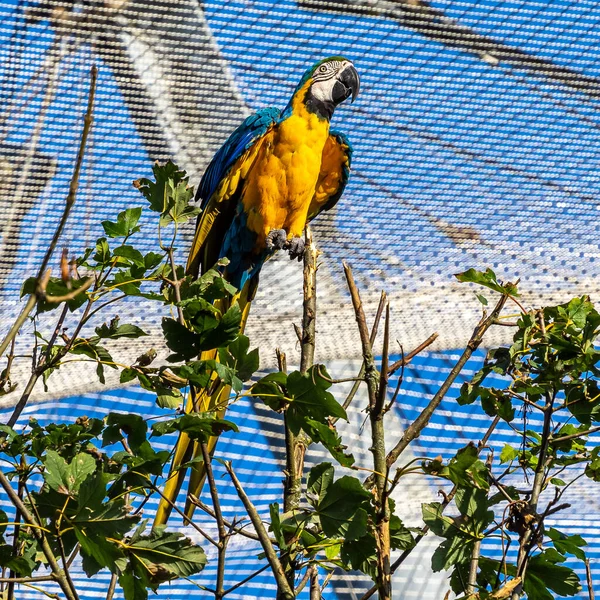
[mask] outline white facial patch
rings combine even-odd
[[[318,100],[324,102],[333,102],[332,94],[333,88],[336,82],[336,77],[332,77],[325,81],[319,81],[315,83],[311,86],[311,91],[314,97]]]
[[[316,99],[323,102],[333,102],[332,92],[337,79],[336,75],[345,69],[347,66],[353,64],[349,61],[337,61],[337,60],[321,65],[318,70],[314,73],[313,78],[314,82],[311,87],[311,92]]]

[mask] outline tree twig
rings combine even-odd
[[[32,527],[31,531],[38,541],[51,569],[53,575],[68,600],[79,600],[76,590],[69,585],[69,581],[65,573],[60,567],[43,532],[36,527]],[[1,470],[0,473],[0,484],[17,510],[19,511],[26,522],[32,525],[39,525],[35,519],[13,489],[10,483]]]
[[[439,337],[439,333],[432,333],[425,341],[420,344],[414,349],[399,360],[394,363],[389,367],[388,372],[389,375],[393,374],[398,369],[407,365],[411,362],[413,358],[419,354],[428,347]]]
[[[586,576],[588,591],[589,600],[595,600],[595,596],[591,571],[589,558],[586,558],[585,561],[586,572]]]
[[[117,580],[117,574],[113,573],[110,580],[108,589],[107,591],[106,600],[111,600],[113,599],[116,588]]]
[[[215,600],[221,600],[225,594],[224,593],[225,560],[228,536],[225,526],[221,510],[220,503],[212,466],[212,461],[207,443],[203,441],[200,445],[205,466],[207,479],[209,483],[209,487],[214,509],[218,532],[219,541],[217,547],[218,556],[217,561],[217,573],[215,595]]]
[[[270,563],[265,565],[230,588],[229,588],[223,592],[223,597],[239,588],[263,572],[270,567]]]
[[[300,339],[301,347],[300,371],[305,374],[313,365],[315,349],[316,333],[317,298],[317,261],[319,252],[313,240],[310,228],[307,226],[305,232],[305,243],[303,275],[303,307],[302,330]],[[297,508],[300,504],[302,493],[302,480],[306,450],[311,441],[304,431],[294,434],[288,422],[287,411],[284,417],[286,448],[286,471],[284,483],[284,512],[289,512]],[[280,557],[287,580],[289,588],[293,588],[295,577],[295,552],[287,552]],[[296,536],[296,532],[286,533],[285,539],[288,546],[293,546],[293,542]],[[281,589],[276,597],[281,598]]]
[[[18,331],[32,309],[41,293],[45,293],[44,277],[46,277],[46,269],[58,242],[75,201],[79,184],[79,178],[85,152],[88,136],[92,125],[98,68],[93,64],[90,73],[90,84],[87,108],[85,115],[78,153],[62,216],[40,266],[37,276],[36,292],[30,297],[25,308],[19,317],[21,324],[17,327],[13,326],[0,348],[0,355],[2,355],[4,343],[8,344],[11,338],[17,335]],[[24,393],[17,404],[7,424],[12,427],[18,419],[27,402],[40,374],[35,369]],[[33,297],[33,306],[25,313],[31,302]]]
[[[466,363],[480,344],[484,335],[500,313],[508,298],[507,294],[503,295],[498,302],[489,316],[484,315],[476,327],[463,353],[441,386],[427,406],[423,409],[417,418],[406,429],[403,436],[389,453],[387,457],[387,464],[390,468],[406,448],[421,432],[427,425],[433,414],[445,396],[448,390],[459,374]]]
[[[230,477],[238,495],[244,506],[259,538],[259,540],[275,577],[278,587],[282,596],[286,600],[294,600],[294,594],[290,587],[279,559],[256,509],[246,494],[242,487],[233,470],[230,462],[223,462],[224,465]]]
[[[384,310],[387,298],[386,292],[382,290],[379,303],[374,322],[371,330],[370,339],[371,346],[373,345],[377,335],[379,323]],[[351,403],[362,382],[364,381],[365,366],[364,359],[358,374],[356,380],[343,404],[343,408],[347,409]]]
[[[319,584],[318,573],[318,569],[314,564],[311,569],[310,580],[310,597],[309,595],[310,600],[321,600],[321,589]]]
[[[376,517],[375,522],[377,553],[377,563],[376,584],[380,600],[391,600],[390,543],[390,535],[389,526],[390,516],[386,490],[387,473],[384,422],[384,409],[387,385],[390,317],[389,304],[385,305],[386,312],[381,371],[378,379],[371,343],[361,299],[349,264],[344,263],[344,270],[360,335],[369,402],[369,416],[371,424],[371,451],[373,455],[374,470]]]
[[[426,535],[430,528],[425,524],[419,531],[414,540],[414,545],[403,552],[392,565],[390,570],[392,574],[397,570]],[[479,453],[485,447],[495,429],[500,421],[500,417],[496,416],[490,425],[483,437],[478,444],[477,448]],[[450,492],[444,496],[444,500],[441,505],[442,511],[451,503],[457,491],[458,486],[454,485]],[[359,600],[367,600],[373,596],[377,591],[377,586],[372,586]]]
[[[261,541],[257,534],[253,533],[235,525],[235,524],[223,519],[225,526],[230,530],[240,535],[256,541]],[[191,502],[196,506],[215,519],[216,519],[215,512],[209,507],[192,494],[190,494],[189,497]],[[274,538],[270,538],[271,543],[276,546],[277,542]]]
[[[477,589],[477,573],[481,548],[481,540],[474,541],[471,557],[468,580],[466,591],[466,594],[468,598],[475,596]]]

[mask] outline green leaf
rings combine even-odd
[[[312,419],[306,419],[303,424],[302,428],[310,437],[314,442],[323,444],[330,453],[333,458],[337,460],[339,464],[345,467],[350,467],[354,464],[355,460],[351,453],[345,453],[347,446],[342,445],[342,441],[334,425],[321,423]]]
[[[48,450],[44,460],[44,479],[50,488],[62,494],[67,494],[69,489],[68,482],[68,466],[65,460],[54,450]]]
[[[171,357],[173,361],[188,360],[198,356],[200,352],[199,343],[200,340],[199,335],[180,324],[177,320],[170,318],[163,318],[162,323],[163,332],[167,346],[176,354]]]
[[[116,222],[112,222],[107,220],[101,223],[107,236],[113,238],[122,237],[126,237],[138,231],[137,223],[141,215],[142,211],[142,207],[136,207],[138,208],[128,209],[119,213]]]
[[[90,475],[96,471],[97,466],[96,461],[90,454],[82,452],[76,455],[68,466],[67,471],[68,487],[71,492],[77,493],[79,490],[82,484]]]
[[[567,567],[555,564],[554,560],[549,555],[547,550],[529,559],[527,570],[527,574],[524,584],[524,590],[527,594],[528,600],[545,600],[553,597],[545,591],[550,589],[559,596],[574,596],[581,590],[581,586],[579,578],[573,570]]]
[[[519,455],[519,451],[508,444],[505,444],[500,454],[500,464],[508,463],[516,459]]]
[[[149,335],[140,328],[131,324],[127,324],[119,325],[119,317],[114,317],[108,325],[105,323],[101,326],[94,329],[98,337],[103,338],[116,339],[125,337],[133,339]]]
[[[432,555],[432,571],[437,572],[442,570],[446,570],[455,565],[463,564],[470,559],[474,540],[469,540],[457,535],[449,539],[444,540]]]
[[[163,164],[156,163],[153,167],[155,182],[145,178],[133,183],[146,198],[150,205],[150,209],[161,214],[161,224],[163,225],[173,220],[182,222],[193,209],[189,204],[193,196],[193,189],[187,187],[188,178],[185,172],[170,160]]]
[[[596,446],[592,451],[590,455],[590,459],[588,463],[585,468],[585,475],[594,481],[600,482],[600,446]]]
[[[157,393],[157,398],[156,402],[159,407],[164,408],[169,408],[174,409],[183,403],[183,396],[179,389],[164,386],[157,386],[153,389]]]
[[[107,426],[104,430],[102,437],[102,445],[103,447],[116,442],[120,442],[124,433],[127,438],[127,440],[132,451],[137,452],[142,444],[146,441],[147,425],[146,421],[139,414],[117,413],[110,413],[107,417],[106,422]]]
[[[149,576],[150,583],[156,584],[180,577],[189,577],[203,569],[207,561],[206,556],[202,548],[194,544],[180,533],[166,532],[164,526],[157,526],[147,535],[139,535],[125,546],[125,553],[130,556],[132,561],[141,562]]]
[[[479,301],[483,306],[487,306],[488,304],[488,300],[484,296],[480,294],[476,294],[476,296]]]
[[[238,432],[238,428],[233,422],[218,418],[214,413],[191,413],[182,415],[174,419],[159,422],[152,425],[152,431],[153,435],[160,436],[177,431],[184,432],[192,439],[203,441],[208,441],[208,437],[217,436],[226,431],[231,431]]]
[[[119,584],[123,590],[125,600],[147,600],[148,594],[146,587],[140,578],[136,576],[133,570],[126,570],[119,576]]]
[[[123,553],[116,544],[110,542],[104,537],[88,533],[78,527],[74,527],[75,536],[81,547],[82,565],[83,569],[88,577],[94,576],[102,569],[108,567],[113,573],[116,569],[116,562],[123,558]]]
[[[486,467],[478,458],[477,448],[471,443],[458,451],[455,457],[451,459],[448,465],[448,476],[451,481],[458,485],[462,485],[468,487],[473,486],[485,490],[489,489],[488,472]]]
[[[115,249],[113,253],[114,256],[124,259],[124,260],[118,262],[133,266],[140,267],[145,270],[145,261],[143,256],[140,251],[129,245],[125,245]]]
[[[165,257],[164,254],[161,254],[153,252],[148,252],[144,257],[144,266],[146,270],[154,269],[162,262]]]
[[[106,238],[102,237],[97,240],[95,248],[96,252],[93,258],[100,266],[106,266],[110,263],[111,255],[109,245]]]
[[[274,503],[269,505],[269,509],[271,521],[269,528],[269,530],[273,532],[274,536],[277,541],[281,550],[287,547],[281,528],[281,523],[278,503]]]
[[[242,315],[239,305],[237,303],[230,307],[227,311],[220,319],[217,326],[201,336],[199,343],[199,348],[201,351],[228,346],[236,339],[240,332],[240,327]]]
[[[462,273],[456,274],[455,277],[461,282],[470,282],[478,284],[493,290],[502,294],[506,294],[517,297],[519,295],[516,285],[512,283],[501,284],[497,280],[496,275],[493,270],[489,268],[484,272],[472,268]]]
[[[259,350],[257,348],[249,352],[249,340],[247,336],[243,335],[238,335],[236,339],[229,344],[227,348],[219,348],[219,361],[223,364],[228,366],[236,371],[239,378],[243,381],[249,380],[259,367]]]
[[[557,551],[564,555],[571,554],[582,560],[586,560],[586,554],[581,548],[588,545],[586,541],[579,535],[567,535],[553,528],[549,528],[548,535]]]
[[[323,365],[313,365],[306,374],[296,371],[289,374],[287,378],[287,390],[292,399],[287,409],[288,422],[293,432],[297,434],[301,429],[307,417],[324,424],[329,416],[347,419],[346,412],[331,393],[327,391],[332,385],[329,375]]]
[[[328,537],[343,536],[351,530],[353,540],[366,533],[366,522],[364,514],[359,509],[368,507],[370,495],[357,478],[345,476],[330,484],[323,497],[319,502],[316,507],[324,532]]]
[[[6,529],[8,521],[8,517],[4,511],[0,509],[0,538],[4,533]]]
[[[444,537],[452,537],[456,531],[456,527],[452,518],[443,515],[443,508],[441,504],[437,502],[431,503],[423,503],[421,506],[423,519],[425,523],[431,530],[436,535]]]
[[[469,517],[469,529],[478,535],[494,518],[494,512],[488,509],[487,491],[473,487],[465,487],[459,486],[455,496],[455,502],[461,515]]]
[[[511,397],[502,390],[492,388],[488,389],[480,389],[481,401],[481,405],[484,411],[490,416],[499,416],[506,421],[510,422],[514,419],[515,411],[512,405]]]
[[[273,410],[279,412],[284,409],[288,402],[287,397],[287,374],[278,372],[276,373],[271,373],[261,379],[251,387],[251,392],[254,397],[258,397],[268,406]]]
[[[315,465],[309,472],[307,483],[307,494],[309,497],[309,501],[314,505],[322,501],[326,493],[334,478],[334,467],[329,463],[326,462]]]

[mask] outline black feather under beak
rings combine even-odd
[[[359,92],[360,82],[358,73],[354,66],[350,64],[343,69],[337,76],[337,80],[332,91],[332,99],[335,106],[337,106],[351,96],[352,98],[351,102],[353,103]]]

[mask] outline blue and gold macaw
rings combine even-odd
[[[350,97],[354,100],[359,92],[359,76],[353,64],[343,57],[337,56],[320,61],[306,71],[285,110],[266,108],[247,118],[231,135],[211,161],[201,181],[197,194],[202,208],[187,265],[187,273],[195,276],[211,267],[224,256],[230,261],[224,269],[224,277],[240,291],[233,301],[237,301],[242,311],[242,331],[257,287],[260,268],[279,248],[288,251],[291,259],[301,258],[304,251],[303,232],[307,223],[322,211],[332,208],[341,196],[349,176],[352,149],[346,137],[341,133],[330,129],[330,121],[337,106]],[[166,522],[187,473],[179,466],[202,454],[198,445],[182,433],[177,444],[171,470],[154,525]],[[216,411],[223,414],[231,389],[217,380],[209,392],[194,400],[197,411]],[[191,472],[188,492],[198,497],[204,480],[204,464],[196,462]],[[189,519],[195,509],[188,496],[185,512]],[[216,359],[216,350],[202,353],[201,360]],[[226,311],[230,304],[220,300],[219,310]],[[209,448],[212,452],[217,438],[213,438]],[[194,410],[190,399],[186,410]]]

